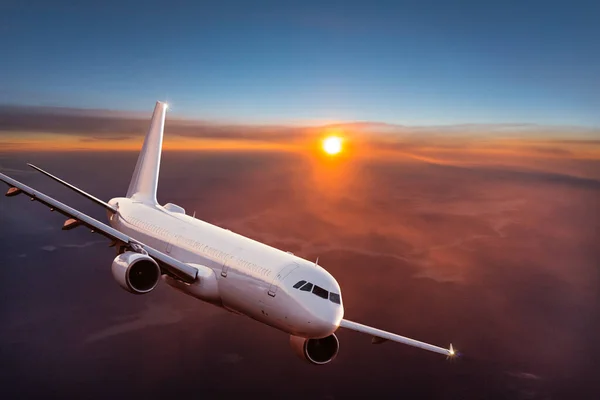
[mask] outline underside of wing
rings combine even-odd
[[[340,324],[340,327],[371,335],[373,338],[372,344],[379,344],[388,341],[392,341],[409,345],[415,347],[445,355],[449,357],[455,357],[456,353],[451,344],[449,349],[444,348],[392,333],[358,323],[343,319]]]

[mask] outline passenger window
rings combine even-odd
[[[330,291],[329,296],[330,301],[331,301],[337,304],[341,304],[341,302],[340,295],[336,293],[331,292]]]
[[[305,280],[301,280],[303,281],[300,281],[293,286],[293,288],[297,289],[299,288],[307,282]]]
[[[328,298],[329,292],[326,290],[320,287],[315,285],[312,292],[318,296],[323,298],[326,299]]]
[[[312,290],[313,286],[313,284],[311,283],[307,283],[299,290],[304,291],[308,291],[310,292]]]

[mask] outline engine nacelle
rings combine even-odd
[[[117,256],[112,263],[112,274],[121,287],[131,293],[138,294],[144,294],[153,290],[159,282],[161,275],[160,268],[154,259],[147,255],[139,253],[127,251]]]
[[[316,339],[309,339],[296,336],[290,336],[290,344],[295,353],[302,359],[316,365],[322,365],[330,362],[337,356],[339,349],[339,341],[335,334],[332,334],[324,338]]]

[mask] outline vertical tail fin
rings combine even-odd
[[[152,117],[149,129],[145,138],[144,143],[138,158],[137,163],[127,193],[127,197],[142,202],[152,204],[157,204],[156,197],[161,156],[163,135],[167,104],[162,102],[157,102]]]

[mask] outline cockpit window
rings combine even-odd
[[[298,289],[302,291],[311,292],[320,297],[324,299],[328,299],[332,302],[336,304],[341,304],[341,299],[339,294],[335,293],[331,293],[324,289],[318,286],[304,280],[301,280],[294,285],[293,288]]]
[[[329,298],[328,297],[329,292],[326,290],[316,285],[315,285],[312,291],[316,295],[325,299]]]
[[[292,287],[296,289],[298,289],[299,288],[307,282],[304,280],[302,280],[298,282]]]
[[[341,302],[340,295],[336,293],[330,292],[329,294],[329,298],[332,302],[337,304],[341,304]]]
[[[313,284],[311,283],[307,283],[299,290],[304,291],[311,291],[313,287]]]

